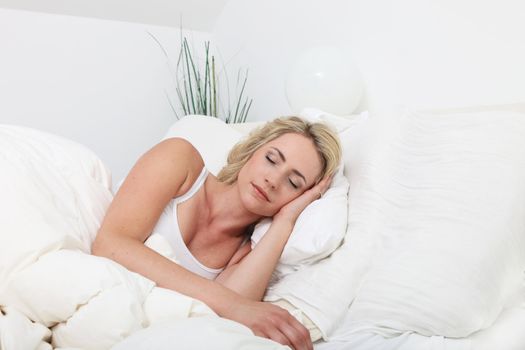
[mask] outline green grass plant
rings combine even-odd
[[[204,46],[204,58],[202,66],[190,46],[186,37],[181,35],[181,44],[174,75],[176,96],[178,101],[178,109],[174,104],[170,96],[166,94],[172,110],[177,118],[187,115],[206,115],[222,119],[227,123],[241,123],[246,121],[253,101],[254,100],[245,95],[248,76],[248,70],[238,70],[235,89],[236,93],[232,105],[230,98],[230,87],[226,67],[222,67],[226,84],[220,85],[227,90],[226,96],[226,108],[218,108],[219,100],[219,82],[217,77],[215,56],[210,51],[210,41],[205,41]],[[149,33],[162,50],[169,62],[170,59],[164,47],[155,36]]]

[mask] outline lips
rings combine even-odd
[[[252,187],[253,186],[255,191],[258,196],[267,201],[270,202],[269,198],[268,198],[267,194],[263,189],[252,183]]]

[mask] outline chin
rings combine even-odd
[[[245,208],[252,213],[256,214],[257,215],[267,217],[275,215],[275,211],[261,205],[262,204],[255,199],[251,198],[247,198],[247,199],[243,201]]]
[[[251,192],[246,190],[247,191],[241,191],[240,197],[244,207],[250,212],[255,214],[259,216],[267,217],[271,217],[276,214],[277,210],[274,209],[269,202],[264,202],[254,196],[253,196]]]

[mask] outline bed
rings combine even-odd
[[[367,112],[339,117],[319,110],[303,110],[302,116],[327,122],[337,130],[343,145],[344,161],[329,193],[306,211],[279,264],[265,299],[286,308],[309,328],[317,350],[359,349],[446,350],[525,350],[525,291],[523,283],[525,258],[525,105],[486,105],[524,99],[520,94],[521,42],[513,29],[470,43],[479,48],[463,58],[449,55],[451,48],[461,47],[472,38],[455,31],[466,17],[453,16],[458,22],[442,35],[442,21],[434,21],[428,29],[420,24],[444,8],[406,3],[392,8],[392,17],[377,16],[376,6],[368,3],[349,20],[346,12],[334,7],[342,19],[324,18],[331,23],[346,23],[354,33],[367,85]],[[198,148],[212,172],[220,168],[229,147],[256,124],[226,125],[207,117],[192,116],[169,127],[174,119],[166,94],[174,91],[165,57],[147,32],[155,34],[176,57],[179,32],[133,24],[1,9],[0,14],[2,51],[0,70],[0,276],[0,350],[52,349],[210,349],[283,349],[280,345],[254,336],[246,327],[218,317],[200,301],[164,289],[111,261],[90,255],[90,247],[113,192],[133,159],[164,136],[188,137]],[[291,39],[276,41],[251,40],[254,31],[266,36],[267,32],[225,16],[227,44],[246,35],[255,51],[246,50],[259,89],[264,110],[283,110],[287,107],[279,88],[289,57],[267,53],[298,50],[320,27],[303,20],[308,32],[297,26],[297,41],[287,22],[278,18],[270,31]],[[146,244],[176,261],[165,241],[153,234]],[[478,28],[491,30],[484,18],[493,18],[493,12],[482,12]],[[505,71],[486,75],[496,61]],[[194,40],[211,39],[207,33],[193,32]],[[393,108],[389,103],[410,102],[407,107]],[[228,8],[238,16],[244,16],[235,5]],[[256,64],[271,65],[273,75]],[[265,27],[270,16],[259,16]],[[318,20],[318,10],[310,18]],[[476,104],[466,108],[446,108]]]
[[[264,299],[282,305],[309,327],[317,349],[441,349],[446,350],[525,349],[525,338],[521,329],[525,319],[525,291],[523,281],[525,264],[525,114],[523,104],[428,111],[400,108],[383,115],[336,116],[316,110],[303,111],[303,117],[326,122],[337,130],[343,146],[344,161],[330,194],[304,215],[302,227],[292,237]],[[281,345],[253,336],[248,328],[217,316],[205,304],[175,292],[156,287],[154,283],[109,260],[90,255],[90,245],[112,196],[111,176],[106,166],[90,149],[70,140],[27,127],[0,125],[0,145],[0,339],[1,349],[166,349],[170,348],[205,349],[213,343],[215,349],[281,349]],[[256,125],[228,125],[209,117],[190,116],[174,124],[164,137],[185,137],[197,146],[211,172],[219,170],[229,147]],[[176,261],[165,240],[154,233],[145,244]],[[221,135],[211,144],[210,135]]]

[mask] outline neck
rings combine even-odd
[[[204,185],[204,196],[207,209],[208,219],[210,226],[214,227],[216,232],[224,232],[229,235],[236,236],[243,235],[247,227],[259,220],[261,216],[248,211],[242,204],[236,183],[230,185],[219,182],[215,177],[209,176]]]

